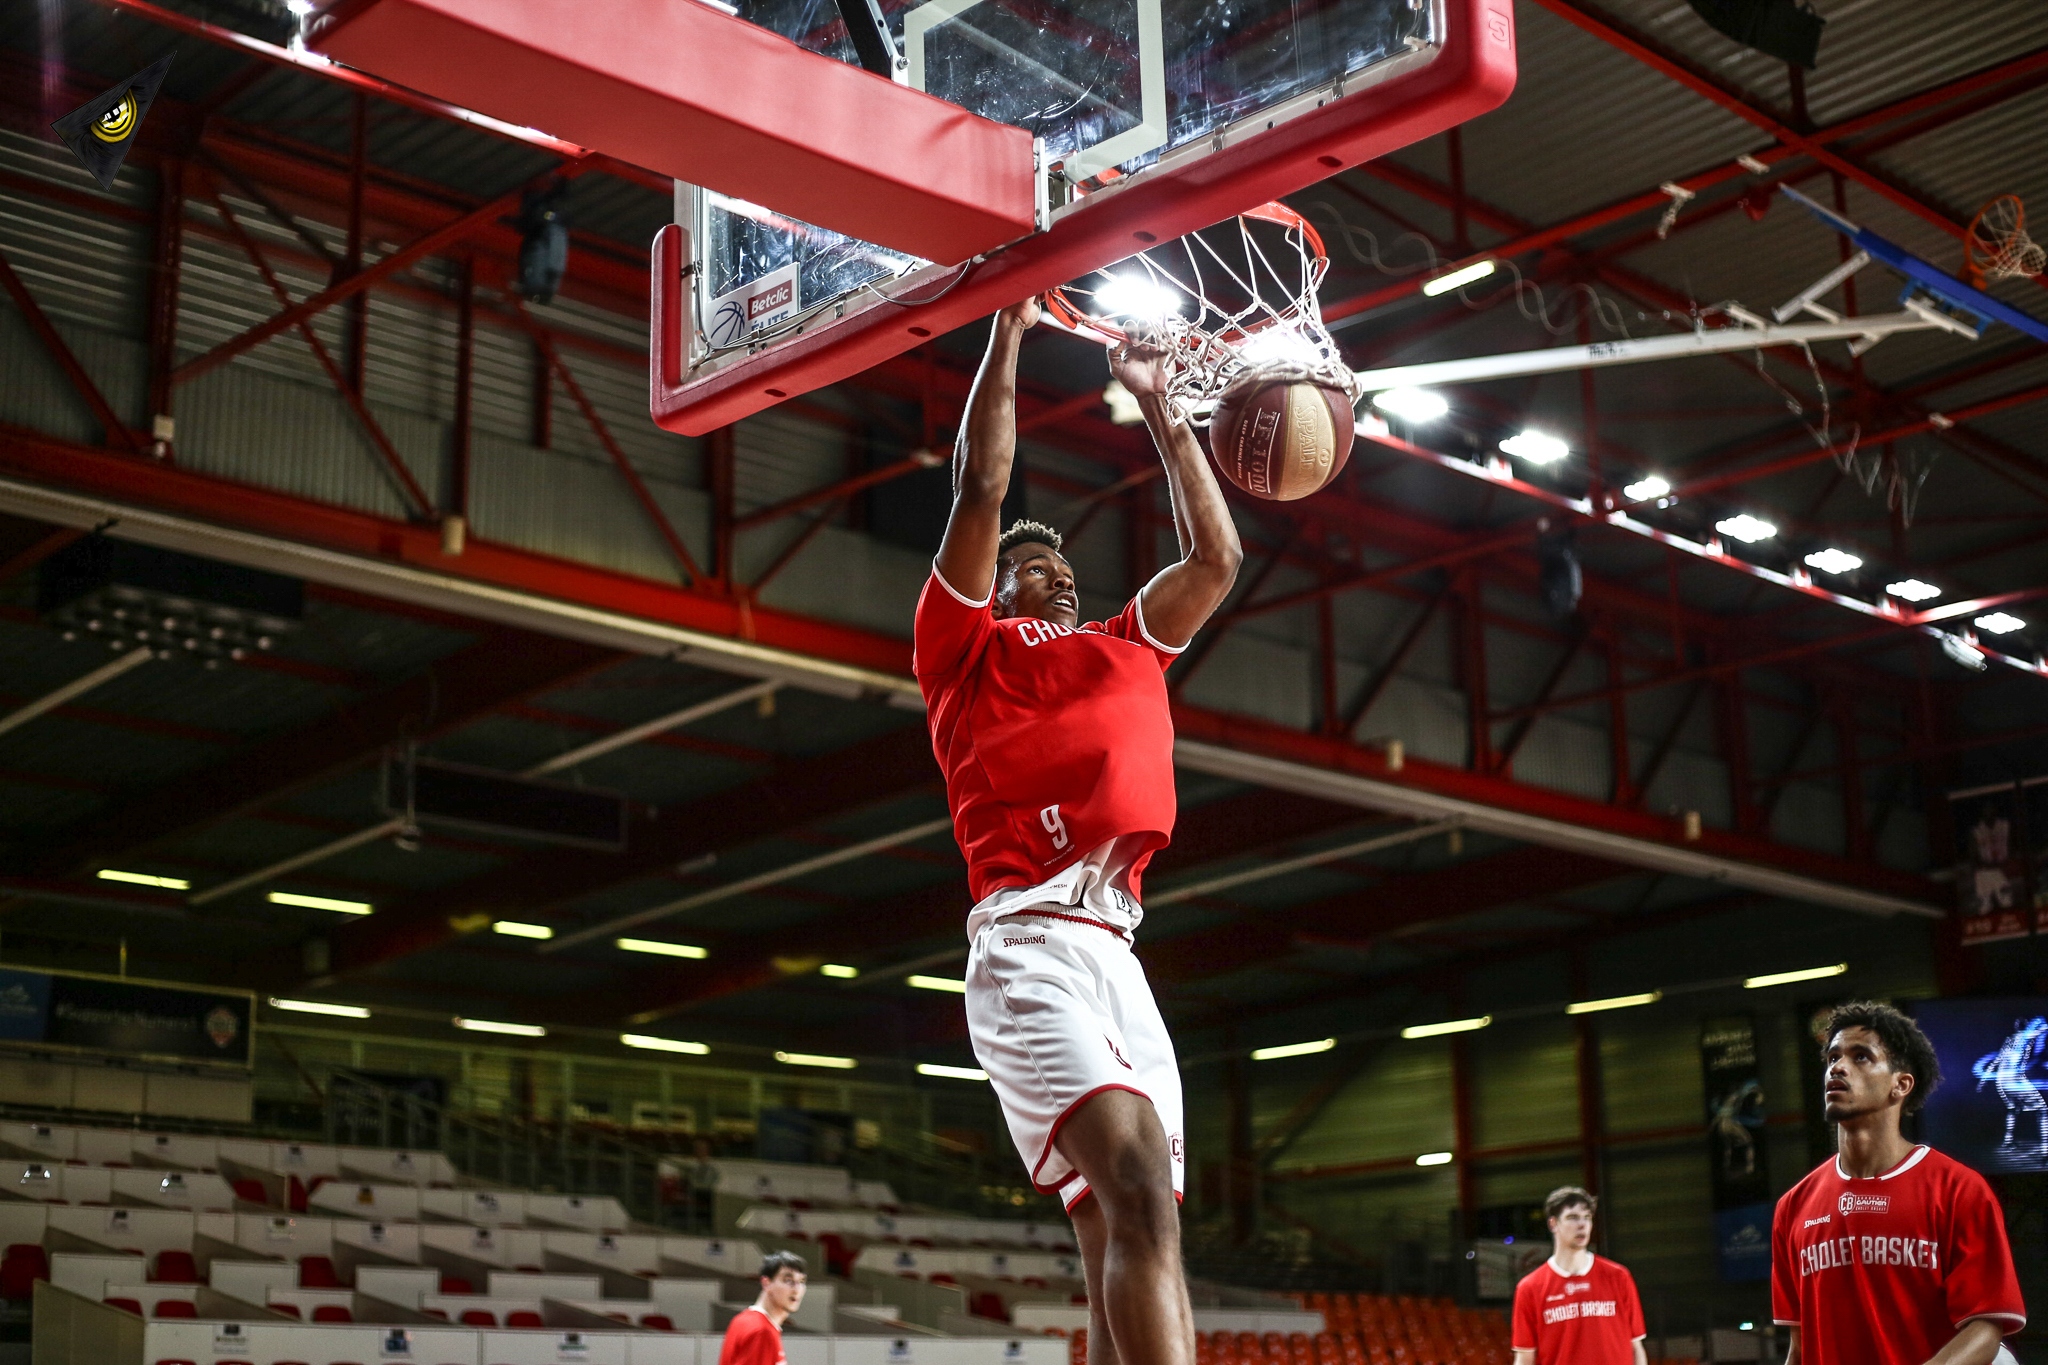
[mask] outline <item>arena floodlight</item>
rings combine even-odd
[[[1754,976],[1745,979],[1743,985],[1745,989],[1756,989],[1829,978],[1845,974],[1849,965],[1845,962],[1827,966]]]
[[[830,978],[843,979],[852,979],[859,976],[859,970],[855,967],[846,964],[826,963],[819,967],[820,974]]]
[[[546,1036],[547,1030],[543,1026],[474,1019],[457,1016],[452,1021],[456,1028],[472,1031],[512,1036],[537,1038]]]
[[[172,890],[190,890],[189,880],[174,877],[137,873],[113,869],[100,869],[96,875],[101,880]]]
[[[1568,456],[1569,448],[1563,440],[1543,432],[1531,429],[1526,429],[1498,443],[1503,452],[1535,465],[1546,466],[1556,463]]]
[[[1182,299],[1172,290],[1140,272],[1109,276],[1094,292],[1094,299],[1103,316],[1155,323],[1182,314]]]
[[[554,930],[548,926],[521,922],[500,920],[494,922],[491,927],[496,934],[539,940],[551,939],[554,935]]]
[[[1840,575],[1861,567],[1863,561],[1860,557],[1833,547],[1806,554],[1803,561],[1806,565],[1830,574]]]
[[[988,1077],[984,1069],[924,1063],[919,1063],[914,1067],[917,1074],[926,1076],[971,1081],[987,1082]]]
[[[1451,1164],[1454,1159],[1454,1154],[1450,1152],[1441,1151],[1420,1154],[1415,1160],[1416,1167],[1433,1167]]]
[[[372,903],[277,891],[272,891],[266,894],[266,900],[271,903],[297,907],[323,910],[352,915],[367,915],[373,913]]]
[[[1958,635],[1946,632],[1937,632],[1937,638],[1944,653],[1955,663],[1976,672],[1987,671],[1988,665],[1984,653],[1969,641]]]
[[[1569,1003],[1566,1008],[1567,1015],[1582,1015],[1653,1004],[1662,999],[1662,992],[1654,990],[1649,992]]]
[[[1743,512],[1715,523],[1716,530],[1725,536],[1750,544],[1756,543],[1777,536],[1778,530],[1777,525]]]
[[[1371,403],[1379,411],[1412,423],[1426,423],[1441,419],[1448,411],[1448,403],[1441,395],[1430,390],[1412,387],[1401,387],[1384,391],[1373,396]]]
[[[1974,618],[1974,624],[1980,629],[1991,634],[2007,634],[2025,628],[2027,621],[2000,610]]]
[[[1664,498],[1672,491],[1672,485],[1661,476],[1653,474],[1625,486],[1623,490],[1624,496],[1632,501],[1641,502]]]
[[[619,1041],[626,1046],[640,1049],[697,1055],[707,1055],[710,1050],[708,1046],[700,1042],[672,1039],[655,1036],[632,1034],[620,1034]]]
[[[966,982],[960,979],[937,977],[920,974],[912,974],[905,978],[906,984],[914,988],[959,994],[965,994]]]
[[[1315,1054],[1331,1050],[1337,1045],[1334,1037],[1307,1042],[1254,1049],[1250,1054],[1251,1060],[1261,1061]]]
[[[617,948],[627,951],[692,959],[703,959],[708,957],[708,949],[695,945],[627,937],[620,937],[614,941]]]
[[[1886,585],[1886,594],[1904,601],[1915,602],[1927,600],[1941,596],[1943,590],[1933,585],[1917,579],[1907,578]]]
[[[1405,1027],[1401,1031],[1401,1038],[1410,1040],[1475,1031],[1488,1027],[1493,1022],[1491,1014],[1474,1017]]]
[[[372,1012],[364,1007],[273,997],[268,999],[268,1005],[277,1009],[292,1012],[356,1019],[369,1019]]]
[[[776,1061],[787,1065],[816,1067],[831,1069],[854,1069],[859,1064],[852,1058],[815,1054],[776,1051],[773,1055]]]
[[[1422,284],[1421,291],[1425,297],[1436,297],[1493,275],[1499,266],[1496,260],[1488,258],[1438,276]]]

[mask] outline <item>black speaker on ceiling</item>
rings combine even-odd
[[[1708,24],[1732,40],[1787,63],[1811,70],[1816,66],[1818,46],[1826,20],[1816,12],[1797,0],[1688,0],[1692,8]]]
[[[1576,611],[1582,592],[1582,570],[1576,551],[1573,532],[1566,528],[1540,536],[1537,545],[1539,568],[1539,592],[1545,608],[1554,619],[1567,619]]]

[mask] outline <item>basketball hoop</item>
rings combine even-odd
[[[1990,281],[2020,277],[2037,277],[2048,268],[2048,253],[2026,233],[2024,204],[2016,195],[1998,196],[1983,206],[1971,221],[1965,236],[1965,279],[1974,287],[1981,289]]]
[[[1146,251],[1048,293],[1045,302],[1055,325],[1111,343],[1130,342],[1162,350],[1171,364],[1167,395],[1180,419],[1201,427],[1226,394],[1276,382],[1307,381],[1339,390],[1355,404],[1360,388],[1322,321],[1317,291],[1329,265],[1324,243],[1314,227],[1294,210],[1277,201]]]

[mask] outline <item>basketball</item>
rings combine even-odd
[[[1220,397],[1210,423],[1210,446],[1219,469],[1236,487],[1257,498],[1289,502],[1311,495],[1329,484],[1345,465],[1352,447],[1354,429],[1351,402],[1341,390],[1307,380],[1274,378],[1236,384]]]

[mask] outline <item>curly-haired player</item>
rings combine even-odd
[[[1177,1208],[1185,1165],[1180,1080],[1172,1046],[1133,948],[1145,864],[1170,838],[1176,812],[1171,723],[1163,672],[1230,591],[1243,554],[1224,499],[1192,432],[1167,411],[1163,358],[1125,345],[1111,351],[1111,371],[1137,398],[1164,464],[1182,558],[1147,582],[1114,619],[1081,625],[1075,577],[1053,529],[1025,521],[1002,533],[999,513],[1011,476],[1015,445],[1015,368],[1022,339],[1041,311],[1034,299],[998,314],[957,445],[952,516],[915,616],[915,666],[976,904],[970,914],[966,1007],[971,1038],[1036,1188],[1060,1195],[1074,1220],[1089,1292],[1091,1365],[1191,1365],[1194,1333],[1180,1257]]]
[[[1901,1135],[1902,1116],[1916,1112],[1941,1079],[1931,1043],[1910,1018],[1886,1004],[1858,1002],[1836,1007],[1826,1025],[1824,1114],[1838,1129],[1838,1154],[1805,1177],[1778,1201],[1772,1226],[1773,1319],[1792,1330],[1787,1365],[1985,1365],[2004,1357],[2001,1338],[2025,1326],[2025,1314],[1999,1202],[1979,1173]]]

